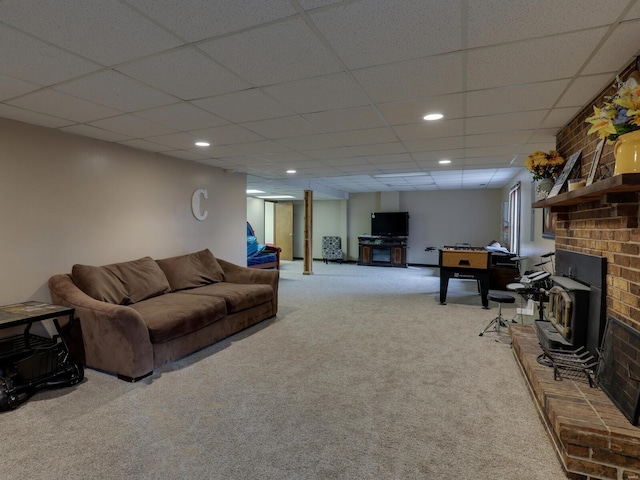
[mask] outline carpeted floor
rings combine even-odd
[[[314,263],[314,275],[302,275],[302,262],[283,262],[280,286],[280,311],[277,317],[156,371],[152,377],[132,385],[105,374],[88,369],[85,381],[76,387],[40,393],[15,411],[0,414],[0,430],[3,435],[0,468],[2,478],[23,479],[475,479],[555,480],[565,478],[512,354],[508,334],[491,332],[479,338],[483,325],[497,314],[497,308],[482,310],[474,281],[450,281],[447,306],[438,305],[439,281],[436,270],[425,268],[400,269]],[[513,308],[505,310],[509,319],[516,312]]]

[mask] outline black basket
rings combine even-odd
[[[57,371],[60,363],[60,358],[63,353],[61,344],[57,343],[46,347],[41,347],[34,350],[32,354],[27,357],[22,359],[15,364],[16,380],[22,383],[30,382],[37,379],[51,374]]]

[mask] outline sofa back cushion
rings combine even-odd
[[[172,291],[182,290],[225,281],[224,271],[210,250],[206,249],[198,252],[159,260],[156,261],[166,276],[171,287]]]
[[[72,267],[72,278],[75,284],[84,292],[88,295],[97,300],[107,302],[112,304],[127,305],[132,303],[130,298],[116,271],[105,266],[101,267],[77,264]]]
[[[170,287],[166,277],[155,261],[150,257],[144,257],[137,260],[98,267],[83,265],[74,265],[72,269],[72,278],[78,287],[93,298],[110,303],[126,305],[138,302],[142,300],[169,292]]]

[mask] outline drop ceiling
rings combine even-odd
[[[524,159],[531,151],[553,149],[556,133],[640,53],[640,4],[634,0],[458,0],[163,0],[1,0],[0,5],[0,116],[246,174],[249,188],[299,197],[304,189],[313,189],[315,198],[346,198],[350,193],[475,188],[502,188],[522,171]],[[441,112],[445,119],[428,123],[421,118],[430,112]],[[208,140],[210,147],[195,147],[196,140]],[[444,158],[452,161],[447,166],[437,163]]]

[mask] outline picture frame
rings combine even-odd
[[[586,186],[590,185],[594,182],[596,173],[597,172],[601,156],[605,142],[604,138],[600,140],[600,141],[596,147],[593,158],[589,174],[586,181]]]
[[[573,169],[583,150],[579,150],[571,155],[567,160],[564,167],[562,171],[548,195],[547,198],[553,197],[557,195],[567,181],[569,176]]]
[[[555,231],[556,229],[557,213],[552,213],[549,208],[543,208],[542,213],[542,238],[555,239],[556,233]]]

